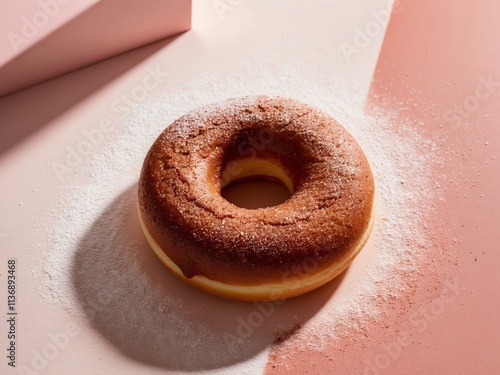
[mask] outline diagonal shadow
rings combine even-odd
[[[98,90],[122,75],[160,50],[166,47],[176,39],[185,35],[181,34],[154,43],[100,62],[7,96],[0,99],[0,155],[12,148],[21,141],[47,124]]]
[[[226,367],[252,358],[274,343],[283,341],[318,312],[331,297],[341,283],[345,273],[326,285],[310,293],[284,301],[280,305],[270,302],[258,304],[231,301],[206,294],[191,287],[180,281],[164,268],[149,248],[141,230],[137,215],[136,184],[118,196],[92,225],[78,246],[70,272],[75,293],[91,325],[125,355],[137,361],[166,369],[198,372],[205,370]]]
[[[149,0],[146,4],[132,0],[100,0],[81,12],[78,16],[63,24],[36,42],[34,40],[27,48],[5,64],[0,67],[0,97],[4,95],[34,83],[38,83],[58,76],[62,73],[67,73],[101,60],[105,57],[114,56],[122,52],[130,50],[190,28],[190,15],[191,2],[184,0],[176,0],[166,2],[161,0]],[[53,17],[59,16],[57,8]]]

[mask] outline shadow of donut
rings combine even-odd
[[[226,367],[252,358],[274,343],[282,341],[316,314],[333,294],[341,282],[343,275],[314,292],[284,301],[279,304],[271,302],[257,304],[231,301],[206,294],[195,289],[178,280],[159,262],[145,240],[138,221],[136,205],[136,186],[134,185],[118,196],[91,226],[79,244],[71,269],[72,282],[82,309],[94,328],[128,357],[147,364],[172,370],[197,371]]]

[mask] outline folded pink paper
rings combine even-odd
[[[35,2],[12,2],[0,5],[0,97],[23,88],[142,45],[189,29],[191,25],[191,0],[39,0]]]

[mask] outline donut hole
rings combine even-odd
[[[238,180],[231,183],[224,188],[221,193],[222,197],[231,203],[241,208],[251,209],[255,209],[271,207],[279,205],[285,202],[291,196],[287,188],[280,182],[266,178],[251,178]]]
[[[231,203],[241,208],[254,209],[272,207],[283,203],[290,198],[293,193],[293,184],[292,180],[281,165],[276,161],[261,159],[240,159],[227,162],[221,174],[221,196]]]

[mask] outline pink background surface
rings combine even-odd
[[[464,292],[421,332],[410,332],[411,342],[385,369],[367,369],[367,363],[373,363],[383,346],[397,338],[414,310],[404,311],[404,297],[389,307],[383,320],[373,321],[368,328],[369,336],[349,338],[333,343],[321,353],[276,349],[269,352],[262,351],[257,373],[283,373],[285,368],[293,368],[295,373],[334,374],[500,374],[499,343],[500,259],[498,255],[500,198],[498,152],[500,145],[500,87],[494,88],[488,98],[475,103],[470,97],[484,78],[500,82],[500,51],[496,48],[500,7],[491,1],[406,1],[399,2],[397,15],[392,17],[385,39],[382,33],[349,65],[341,58],[331,60],[331,67],[341,84],[348,85],[342,78],[355,73],[362,84],[367,107],[388,106],[400,116],[421,124],[421,132],[439,144],[438,155],[443,161],[441,166],[429,172],[444,189],[444,199],[438,204],[435,217],[428,217],[436,252],[428,267],[436,271],[418,278],[419,287],[412,299],[420,306],[428,306],[441,290],[443,279],[455,279]],[[3,98],[0,102],[0,190],[2,213],[0,217],[0,266],[3,274],[7,256],[18,258],[20,324],[19,363],[29,364],[33,350],[44,347],[48,334],[62,331],[68,323],[77,324],[81,331],[59,357],[42,373],[51,374],[75,373],[75,368],[85,369],[84,373],[165,374],[171,370],[148,364],[119,351],[115,344],[80,317],[75,317],[59,306],[41,302],[38,290],[40,265],[36,262],[41,224],[55,223],[61,204],[52,195],[53,186],[68,190],[80,188],[90,181],[83,169],[61,183],[54,174],[49,163],[64,158],[65,146],[76,143],[82,130],[94,127],[101,119],[117,116],[110,111],[111,101],[135,86],[149,67],[158,64],[181,79],[169,79],[160,90],[174,93],[185,87],[186,81],[195,80],[211,62],[228,59],[242,70],[237,74],[252,76],[252,70],[243,64],[248,50],[260,58],[262,66],[269,69],[292,58],[305,63],[326,58],[324,49],[337,48],[342,41],[350,40],[354,27],[366,24],[370,10],[386,8],[387,2],[375,2],[372,9],[363,2],[342,2],[342,9],[319,1],[290,7],[288,2],[243,2],[221,20],[210,2],[194,1],[193,30],[178,37],[157,43]],[[276,61],[268,62],[266,57],[272,50],[261,41],[278,39],[284,30],[297,31],[297,42],[285,42]],[[287,314],[302,313],[304,301],[322,302],[321,294],[335,289],[339,280],[318,294],[290,304]],[[212,298],[190,292],[179,284],[178,293],[211,306]],[[475,107],[458,118],[450,113],[456,105],[468,104]],[[159,277],[163,270],[151,261],[151,273]],[[309,51],[308,45],[318,52],[310,56],[295,53],[301,49]],[[245,306],[224,304],[221,308],[231,306],[239,313],[245,313]],[[324,33],[313,31],[321,23],[328,29]],[[5,301],[5,287],[0,287],[0,300]],[[136,226],[132,217],[130,225],[133,236]],[[227,75],[234,80],[235,73],[227,70]]]
[[[451,305],[450,310],[420,342],[413,355],[419,359],[420,373],[495,374],[500,373],[500,312],[500,261],[498,244],[500,240],[500,166],[498,161],[500,146],[500,51],[496,46],[499,27],[500,3],[491,1],[463,2],[447,1],[409,1],[406,10],[390,24],[372,87],[373,101],[377,102],[377,97],[388,98],[403,116],[408,115],[421,120],[426,134],[440,140],[439,154],[445,162],[442,169],[435,172],[435,178],[446,187],[441,213],[435,220],[440,235],[437,243],[454,261],[448,263],[448,270],[442,270],[456,277],[467,288],[460,303]],[[418,106],[398,106],[399,101],[426,103]],[[426,25],[418,34],[413,31],[422,24]],[[495,82],[490,86],[484,85],[485,81]],[[401,362],[398,367],[402,369],[405,364]]]
[[[428,218],[428,225],[436,231],[432,258],[439,266],[440,281],[423,274],[418,280],[422,288],[414,297],[418,305],[406,312],[388,308],[385,318],[367,327],[368,338],[346,340],[341,344],[336,344],[324,353],[286,353],[286,360],[281,360],[283,353],[276,354],[278,361],[269,364],[267,374],[282,373],[283,361],[319,374],[329,373],[342,374],[500,374],[500,284],[499,229],[500,209],[500,167],[498,161],[500,142],[500,50],[496,48],[498,41],[500,4],[492,1],[407,1],[399,2],[399,12],[391,18],[366,106],[386,106],[395,111],[401,119],[410,118],[421,125],[420,131],[439,143],[438,155],[444,162],[441,168],[429,172],[440,186],[444,187],[444,198],[435,217]],[[448,278],[457,281],[463,290],[456,302],[449,304],[441,315],[428,320],[428,327],[421,333],[416,330],[410,335],[411,343],[385,368],[370,367],[384,351],[384,345],[396,341],[419,306],[428,306],[440,293],[439,282]],[[483,78],[497,83],[489,92],[481,88],[479,101],[473,98]],[[464,112],[455,108],[461,106]]]

